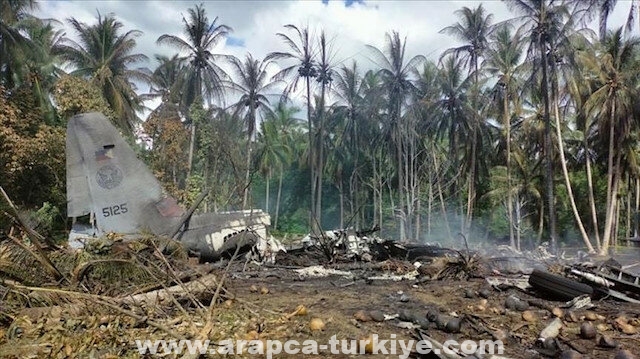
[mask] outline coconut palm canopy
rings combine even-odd
[[[371,5],[366,2],[209,2],[204,4],[121,2],[99,3],[94,17],[81,16],[79,10],[88,5],[14,0],[3,2],[0,23],[1,140],[0,184],[17,192],[19,202],[38,207],[46,195],[61,199],[59,158],[45,153],[62,153],[60,132],[68,117],[78,112],[103,111],[134,143],[144,141],[138,151],[174,196],[189,205],[205,187],[213,190],[204,202],[208,211],[262,206],[275,217],[277,230],[300,233],[338,226],[360,229],[379,226],[384,236],[407,240],[454,242],[456,232],[518,247],[550,242],[553,248],[572,244],[603,253],[620,238],[638,235],[640,204],[639,116],[640,58],[638,2],[550,0],[469,1],[458,9],[455,3],[406,2]],[[39,178],[50,191],[29,191],[25,178]]]

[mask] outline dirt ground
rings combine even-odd
[[[249,323],[264,320],[260,338],[271,339],[312,339],[325,343],[334,335],[340,339],[362,339],[376,333],[380,339],[388,339],[395,334],[397,339],[416,339],[416,329],[403,328],[399,318],[381,322],[357,320],[359,312],[377,310],[389,315],[402,313],[425,318],[430,309],[448,315],[464,318],[460,333],[451,333],[435,328],[434,322],[424,332],[441,343],[448,339],[454,339],[460,342],[467,340],[492,340],[492,335],[481,330],[507,332],[503,356],[513,358],[540,358],[544,357],[532,349],[539,334],[555,317],[549,310],[532,307],[528,310],[534,316],[524,321],[522,312],[504,309],[506,298],[513,294],[524,300],[539,298],[516,289],[501,291],[489,289],[484,279],[473,279],[466,281],[440,281],[417,284],[412,280],[394,281],[354,281],[343,278],[317,278],[298,281],[270,272],[268,276],[230,279],[229,287],[237,296],[253,306],[278,313],[293,313],[298,305],[304,305],[308,310],[307,316],[295,316],[286,322],[274,321],[267,313],[250,318]],[[564,326],[561,332],[560,347],[567,350],[572,348],[585,354],[585,358],[613,358],[617,350],[601,348],[596,345],[597,340],[580,339],[580,327],[588,310],[579,310],[574,313],[574,323],[568,314],[563,318]],[[600,325],[600,334],[606,334],[618,342],[620,348],[639,353],[640,336],[624,334],[614,328],[613,320],[622,314],[638,312],[632,306],[608,302],[599,303],[591,312],[601,314],[604,318],[594,321],[595,326]],[[309,326],[310,318],[321,318],[326,325],[323,331],[310,331]],[[484,289],[490,291],[485,305],[482,297],[467,298],[469,290],[475,293]],[[549,306],[560,306],[565,303],[549,301]],[[379,354],[371,357],[382,358],[398,357]],[[269,293],[264,294],[255,288],[267,288]]]
[[[583,358],[613,358],[621,348],[639,353],[640,339],[636,328],[640,328],[640,310],[632,305],[604,300],[596,303],[593,309],[558,310],[565,302],[548,300],[535,293],[512,288],[500,290],[490,287],[482,277],[465,280],[435,280],[415,279],[393,280],[369,279],[374,276],[407,274],[413,267],[409,262],[391,261],[384,263],[347,263],[327,265],[331,269],[350,272],[352,277],[334,276],[318,278],[304,277],[297,273],[294,266],[246,266],[236,262],[226,274],[225,293],[213,308],[213,328],[207,338],[215,342],[228,339],[298,341],[315,340],[320,344],[327,344],[331,338],[354,340],[366,339],[377,333],[379,339],[416,340],[420,330],[441,343],[450,338],[458,341],[504,339],[504,358],[549,358],[534,350],[539,333],[557,316],[561,317],[563,326],[556,342],[561,351],[574,350],[583,354]],[[204,326],[207,318],[203,310],[183,302],[147,308],[145,317],[136,317],[103,305],[98,296],[71,301],[65,306],[64,293],[47,293],[58,298],[54,306],[42,308],[27,308],[0,321],[0,358],[94,358],[181,357],[175,354],[139,355],[134,340],[139,339],[183,339],[191,337]],[[505,308],[509,295],[535,303],[523,311]],[[430,316],[449,319],[461,318],[460,328],[448,329],[426,319]],[[597,338],[582,340],[579,327],[588,321],[597,331]],[[360,355],[334,354],[322,349],[318,355],[298,354],[294,357],[311,358],[333,357],[338,358],[354,357]],[[618,344],[616,350],[596,345],[603,334]],[[224,265],[220,264],[206,270],[221,278],[225,273]],[[397,358],[402,352],[395,355],[371,354],[365,356],[379,358]],[[35,298],[43,291],[34,291],[24,295]],[[386,314],[386,320],[376,321],[373,317]],[[171,337],[168,331],[185,337]],[[238,357],[256,357],[245,353]],[[285,353],[273,357],[291,357]],[[623,333],[622,320],[626,327]],[[218,354],[208,357],[222,357]]]

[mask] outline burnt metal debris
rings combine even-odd
[[[85,344],[73,341],[94,334],[104,344],[106,332],[114,339],[104,353],[131,354],[134,350],[121,341],[129,332],[132,339],[141,335],[198,338],[218,338],[243,329],[248,339],[279,339],[337,332],[347,333],[352,337],[367,337],[377,332],[398,333],[428,342],[439,349],[447,339],[502,340],[508,352],[504,355],[466,354],[459,351],[437,355],[441,358],[632,358],[640,329],[640,275],[613,259],[595,261],[581,254],[572,259],[551,254],[544,245],[524,253],[508,247],[471,247],[465,238],[463,248],[446,248],[436,244],[400,242],[379,237],[378,225],[364,231],[349,228],[329,230],[284,245],[267,234],[269,215],[258,210],[195,215],[196,202],[188,211],[163,194],[157,181],[101,113],[79,115],[70,120],[67,141],[69,212],[70,217],[90,216],[85,228],[76,223],[70,237],[70,244],[83,246],[83,251],[44,245],[47,241],[21,221],[14,207],[16,232],[10,231],[11,242],[0,242],[0,313],[11,313],[0,320],[0,353],[22,351],[16,357],[51,357],[51,352],[66,353]],[[322,329],[308,331],[307,312]],[[133,235],[147,229],[152,234],[140,239]],[[59,326],[63,318],[82,318],[80,323],[64,319],[65,327]],[[245,262],[234,262],[238,254],[246,254]],[[16,231],[32,239],[28,245]],[[68,335],[62,339],[54,336],[62,330]],[[232,317],[233,327],[223,326]],[[110,318],[117,318],[117,325],[110,325]],[[41,266],[32,265],[35,258]]]

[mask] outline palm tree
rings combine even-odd
[[[133,69],[130,67],[148,59],[145,55],[133,52],[136,45],[136,38],[142,34],[139,30],[131,30],[123,34],[119,33],[124,25],[115,19],[113,13],[106,16],[98,15],[96,24],[89,25],[72,18],[68,20],[76,32],[79,38],[79,42],[67,38],[63,39],[63,43],[60,47],[60,56],[75,68],[70,74],[89,78],[100,87],[105,98],[114,112],[121,128],[130,133],[139,121],[137,113],[143,109],[141,98],[137,95],[135,81],[143,81],[148,82],[149,78],[148,72],[140,68]]]
[[[158,98],[162,101],[158,108],[168,105],[177,106],[180,104],[180,97],[181,75],[184,71],[185,61],[177,53],[171,57],[160,55],[154,55],[158,65],[151,75],[150,89],[150,93],[146,95],[149,99]]]
[[[398,190],[400,201],[400,239],[404,240],[414,233],[407,233],[409,221],[406,219],[412,219],[414,210],[413,205],[415,198],[409,198],[409,167],[413,164],[412,160],[415,153],[411,153],[414,131],[405,122],[404,112],[407,101],[416,90],[412,77],[418,65],[427,60],[423,55],[417,55],[407,61],[405,59],[406,39],[402,40],[398,32],[394,31],[386,34],[386,42],[384,51],[367,44],[374,57],[374,61],[380,68],[379,73],[382,79],[387,98],[388,127],[395,149],[398,183]]]
[[[591,222],[595,239],[596,247],[599,251],[601,247],[601,241],[598,217],[594,192],[593,175],[592,164],[596,158],[597,154],[592,148],[591,144],[594,136],[597,132],[597,121],[591,116],[589,116],[586,105],[595,85],[591,80],[589,65],[597,62],[599,60],[594,59],[596,50],[594,44],[585,41],[585,48],[578,50],[577,58],[578,66],[574,66],[571,76],[566,77],[565,91],[569,96],[574,112],[576,126],[577,130],[582,132],[582,157],[585,163],[585,172],[587,179],[587,193],[589,202]]]
[[[185,62],[176,54],[170,58],[162,55],[154,55],[158,65],[152,73],[149,93],[144,95],[145,99],[161,99],[160,104],[152,110],[144,124],[145,133],[151,137],[153,148],[151,155],[155,167],[161,169],[166,183],[171,182],[176,189],[183,189],[186,184],[185,174],[187,169],[188,157],[183,155],[183,151],[189,148],[189,134],[182,122],[184,115],[180,107],[180,75]]]
[[[246,169],[245,176],[245,186],[243,198],[243,208],[247,205],[249,190],[251,167],[251,156],[257,118],[259,113],[269,113],[269,101],[266,93],[278,83],[269,81],[267,72],[269,66],[273,64],[271,61],[260,61],[255,59],[248,53],[244,62],[234,57],[228,58],[235,76],[235,81],[228,83],[229,88],[239,93],[240,97],[236,103],[231,106],[235,108],[236,115],[242,115],[245,121],[247,130]]]
[[[505,148],[506,156],[506,178],[508,188],[512,188],[511,167],[511,126],[512,114],[510,110],[510,103],[514,101],[517,97],[518,85],[518,73],[521,69],[520,62],[524,51],[522,42],[519,33],[512,34],[508,24],[504,24],[495,31],[492,43],[487,52],[486,64],[488,73],[494,76],[498,76],[498,81],[496,85],[496,93],[500,101],[498,112],[502,114],[502,123],[504,127]],[[508,210],[510,244],[514,247],[519,247],[519,243],[516,243],[514,235],[513,206],[512,190],[507,190],[507,212]]]
[[[393,201],[393,195],[390,183],[394,170],[393,160],[389,155],[389,133],[385,129],[383,120],[386,116],[387,103],[386,98],[386,90],[381,72],[373,70],[368,70],[363,75],[361,84],[362,92],[362,106],[359,112],[362,120],[357,122],[359,124],[358,133],[364,145],[358,147],[365,162],[368,172],[362,175],[362,183],[370,188],[373,205],[373,222],[380,227],[381,233],[386,228],[383,219],[384,208],[383,203],[385,188],[389,191],[389,198]]]
[[[488,46],[488,41],[492,28],[493,14],[486,14],[481,3],[477,8],[473,9],[466,7],[456,11],[456,15],[459,17],[460,21],[454,25],[444,28],[440,33],[446,33],[455,37],[463,42],[463,45],[458,47],[447,50],[444,54],[453,53],[466,60],[469,72],[474,77],[474,83],[472,101],[473,114],[471,128],[471,154],[468,177],[468,191],[466,221],[463,231],[466,232],[471,224],[475,199],[475,186],[477,179],[477,163],[476,165],[479,118],[478,114],[479,108],[479,95],[480,91],[479,84],[480,60],[483,56]]]
[[[544,134],[544,153],[546,160],[545,176],[549,234],[552,251],[557,250],[556,216],[553,175],[553,151],[551,133],[550,102],[549,93],[551,93],[552,87],[549,80],[550,58],[553,57],[556,46],[560,41],[562,30],[567,19],[568,10],[565,3],[558,3],[553,0],[505,0],[509,8],[520,14],[515,20],[522,23],[520,30],[530,41],[526,59],[531,63],[531,81],[535,86],[540,85],[535,90],[542,94],[543,104],[543,119],[545,127]]]
[[[316,80],[320,85],[320,92],[319,101],[317,101],[316,112],[315,116],[317,132],[315,135],[316,139],[313,145],[314,149],[313,152],[316,157],[311,163],[316,167],[311,171],[315,176],[312,186],[315,186],[315,197],[312,202],[314,202],[316,207],[315,211],[318,215],[317,221],[320,228],[322,227],[322,188],[325,163],[324,147],[325,141],[325,124],[326,120],[325,101],[327,91],[333,80],[333,71],[331,62],[332,58],[331,50],[324,31],[322,31],[320,35],[318,46],[317,74]]]
[[[24,26],[24,20],[30,17],[29,12],[36,9],[36,2],[33,0],[10,0],[0,2],[0,83],[8,88],[13,88],[21,73],[21,65],[16,56],[23,50],[34,46],[29,39],[22,31]]]
[[[308,27],[300,28],[291,24],[289,24],[284,27],[292,32],[297,36],[293,38],[285,33],[277,33],[278,37],[289,46],[291,52],[272,52],[266,58],[266,60],[293,60],[292,64],[285,67],[274,76],[274,79],[279,80],[290,79],[290,83],[285,90],[285,95],[293,91],[297,90],[299,81],[303,79],[306,91],[306,103],[308,140],[309,146],[309,163],[311,179],[310,183],[311,187],[310,222],[311,232],[317,235],[320,230],[320,214],[316,210],[316,189],[315,182],[317,174],[315,172],[316,166],[314,165],[315,157],[313,146],[313,137],[314,129],[312,115],[311,90],[311,79],[318,75],[316,63],[314,59],[315,53],[311,34]]]
[[[30,40],[32,45],[25,48],[17,55],[26,73],[21,80],[29,87],[31,88],[34,96],[45,115],[46,122],[52,125],[55,121],[55,109],[51,101],[50,95],[56,81],[64,72],[58,66],[60,61],[56,53],[64,33],[62,30],[54,30],[54,24],[58,22],[54,20],[43,20],[31,17],[24,20],[24,31]]]
[[[435,62],[428,61],[423,64],[422,69],[416,72],[417,79],[416,84],[417,90],[415,104],[412,108],[412,116],[417,117],[416,122],[417,126],[416,131],[422,135],[419,140],[419,151],[421,155],[418,160],[418,173],[421,183],[426,179],[427,186],[426,221],[426,230],[427,236],[431,236],[432,224],[432,210],[434,207],[434,202],[438,187],[442,187],[438,181],[438,176],[434,170],[438,158],[430,153],[436,150],[435,142],[437,142],[437,137],[434,132],[435,128],[434,124],[441,117],[439,112],[438,101],[441,97],[440,86],[439,70]],[[421,233],[421,225],[419,220],[416,225],[416,233]],[[450,231],[448,224],[445,227]],[[422,194],[419,198],[423,198]]]
[[[470,79],[464,75],[464,65],[462,60],[457,56],[452,54],[441,60],[438,78],[438,83],[440,87],[441,96],[436,103],[440,117],[432,125],[436,127],[434,133],[441,139],[447,138],[449,149],[449,156],[450,160],[453,164],[453,168],[457,171],[459,166],[458,161],[458,149],[464,140],[465,136],[469,134],[471,126],[469,122],[470,112],[467,96],[470,85]]]
[[[354,213],[356,208],[360,208],[359,198],[361,185],[360,181],[362,168],[363,164],[361,158],[366,156],[368,145],[367,137],[368,127],[365,122],[364,107],[365,83],[355,60],[350,67],[342,66],[335,74],[335,80],[333,81],[332,94],[338,99],[337,103],[333,106],[333,110],[342,121],[341,127],[342,133],[339,137],[343,142],[337,147],[349,152],[349,157],[353,162],[349,176],[351,187],[347,195],[351,204],[351,212]],[[357,216],[354,224],[357,229],[360,223]]]
[[[259,145],[259,169],[266,179],[266,189],[265,210],[270,212],[270,183],[274,168],[278,168],[281,179],[284,171],[283,164],[287,159],[287,155],[290,149],[280,136],[275,121],[264,121],[261,123],[261,131],[259,132],[257,141]]]
[[[188,19],[182,16],[184,34],[186,35],[186,40],[176,35],[164,34],[157,39],[158,44],[171,46],[186,54],[183,59],[187,62],[182,75],[183,87],[180,89],[182,93],[182,104],[186,109],[195,101],[197,97],[201,97],[206,102],[222,96],[226,75],[222,68],[215,62],[224,56],[213,53],[214,49],[232,30],[229,26],[217,23],[218,17],[210,21],[206,14],[203,3],[188,10]]]
[[[279,179],[274,222],[274,229],[278,228],[283,179],[285,166],[289,166],[294,159],[295,138],[301,131],[302,121],[294,116],[300,109],[288,105],[283,101],[278,103],[275,109],[267,114],[262,124],[262,130],[259,135],[259,142],[262,146],[261,155],[261,167],[267,176],[267,183],[269,183],[272,168],[278,168]],[[269,192],[267,189],[267,196]]]
[[[171,46],[182,52],[186,53],[184,59],[187,63],[182,72],[180,92],[182,94],[180,103],[183,111],[188,114],[189,107],[200,97],[211,105],[211,100],[222,96],[224,86],[223,82],[227,77],[222,68],[217,65],[215,61],[224,56],[213,53],[214,49],[232,30],[229,26],[217,23],[217,17],[210,21],[206,14],[203,3],[188,10],[188,19],[182,16],[184,34],[186,35],[186,40],[176,35],[164,34],[157,39],[157,43]],[[188,118],[191,129],[191,143],[189,153],[189,161],[188,172],[191,173],[196,135],[196,125]]]
[[[631,133],[634,109],[638,96],[635,86],[638,79],[638,73],[635,66],[640,48],[640,38],[635,37],[623,38],[623,27],[608,33],[603,42],[602,50],[594,63],[588,64],[597,77],[596,82],[598,86],[588,99],[586,105],[590,114],[598,119],[598,126],[603,142],[608,144],[607,171],[607,193],[605,225],[602,240],[601,254],[606,254],[611,240],[615,235],[614,231],[616,218],[617,196],[622,175],[621,170],[621,162],[624,149]]]

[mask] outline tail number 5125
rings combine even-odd
[[[116,216],[119,215],[124,214],[128,212],[127,205],[127,203],[123,203],[121,204],[102,208],[102,213],[104,217]]]

